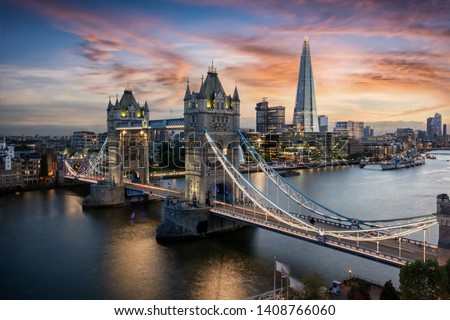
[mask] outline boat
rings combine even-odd
[[[425,164],[425,159],[421,158],[417,159],[403,159],[391,161],[389,163],[381,164],[381,170],[394,170],[404,168],[408,168],[418,166]]]
[[[409,152],[403,155],[398,155],[391,159],[387,161],[371,162],[368,160],[361,161],[359,167],[362,168],[376,170],[393,170],[418,166],[425,164],[425,158],[415,153],[409,153]]]
[[[381,170],[381,163],[377,163],[376,162],[372,163],[360,164],[360,168],[362,168],[372,170]]]
[[[286,170],[288,171],[283,170],[278,172],[280,176],[285,177],[293,176],[297,176],[300,175],[300,172],[296,170]]]

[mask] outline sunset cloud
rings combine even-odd
[[[206,74],[208,66],[213,59],[226,93],[231,95],[237,82],[240,95],[243,126],[254,126],[255,104],[267,96],[271,105],[285,105],[286,121],[290,122],[292,117],[303,36],[307,34],[310,38],[318,113],[330,115],[330,122],[341,120],[381,121],[385,118],[422,122],[435,112],[443,113],[444,122],[450,121],[450,79],[450,21],[450,9],[447,1],[320,1],[284,1],[266,0],[246,2],[234,0],[177,0],[161,2],[127,3],[119,1],[91,3],[87,1],[6,0],[1,12],[0,81],[0,124],[15,123],[24,128],[32,126],[32,119],[39,119],[40,123],[71,122],[53,110],[60,105],[73,121],[73,127],[90,125],[97,130],[105,127],[105,109],[109,97],[121,96],[124,87],[130,84],[139,103],[149,102],[152,119],[181,116],[186,80],[190,79],[191,89],[199,90],[201,76]],[[87,114],[96,115],[83,122]]]

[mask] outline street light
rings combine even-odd
[[[349,277],[349,281],[352,277],[352,270],[350,267],[348,270]]]

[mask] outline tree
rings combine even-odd
[[[446,272],[447,280],[447,284],[445,288],[446,293],[446,297],[449,298],[450,296],[450,257],[447,261],[447,262],[443,267],[445,274]]]
[[[400,300],[399,295],[395,288],[394,287],[391,280],[388,280],[384,285],[381,291],[380,296],[380,300]]]
[[[302,279],[302,283],[304,284],[304,299],[309,300],[314,300],[323,299],[326,297],[322,294],[321,290],[323,286],[324,288],[324,280],[322,276],[318,273],[314,273],[314,274],[306,276]]]
[[[443,268],[439,266],[437,260],[428,260],[425,262],[418,260],[413,263],[405,265],[400,271],[400,290],[403,299],[422,300],[427,300],[443,298],[447,287],[447,276]]]
[[[371,300],[370,291],[370,283],[360,279],[355,279],[357,280],[351,281],[351,286],[347,296],[349,300]]]

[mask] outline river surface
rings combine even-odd
[[[273,289],[274,273],[274,258],[291,267],[291,275],[299,279],[315,272],[319,272],[327,283],[347,277],[349,268],[355,274],[383,283],[391,278],[397,287],[400,269],[261,229],[251,228],[207,239],[163,245],[155,242],[155,230],[162,217],[162,203],[158,202],[137,206],[100,210],[83,210],[81,205],[85,191],[75,188],[36,191],[17,194],[0,194],[0,299],[244,299]],[[289,181],[314,199],[334,210],[356,218],[366,219],[397,218],[436,212],[436,195],[443,193],[450,194],[450,151],[436,154],[437,160],[427,160],[426,166],[392,171],[376,171],[360,169],[356,166],[302,170],[300,176],[288,177]],[[260,172],[250,176],[255,185],[265,188],[265,178]],[[427,235],[427,241],[437,244],[437,227]],[[185,179],[165,180],[166,184],[182,187]],[[136,218],[132,222],[129,217],[134,211]],[[423,233],[412,237],[423,238]]]

